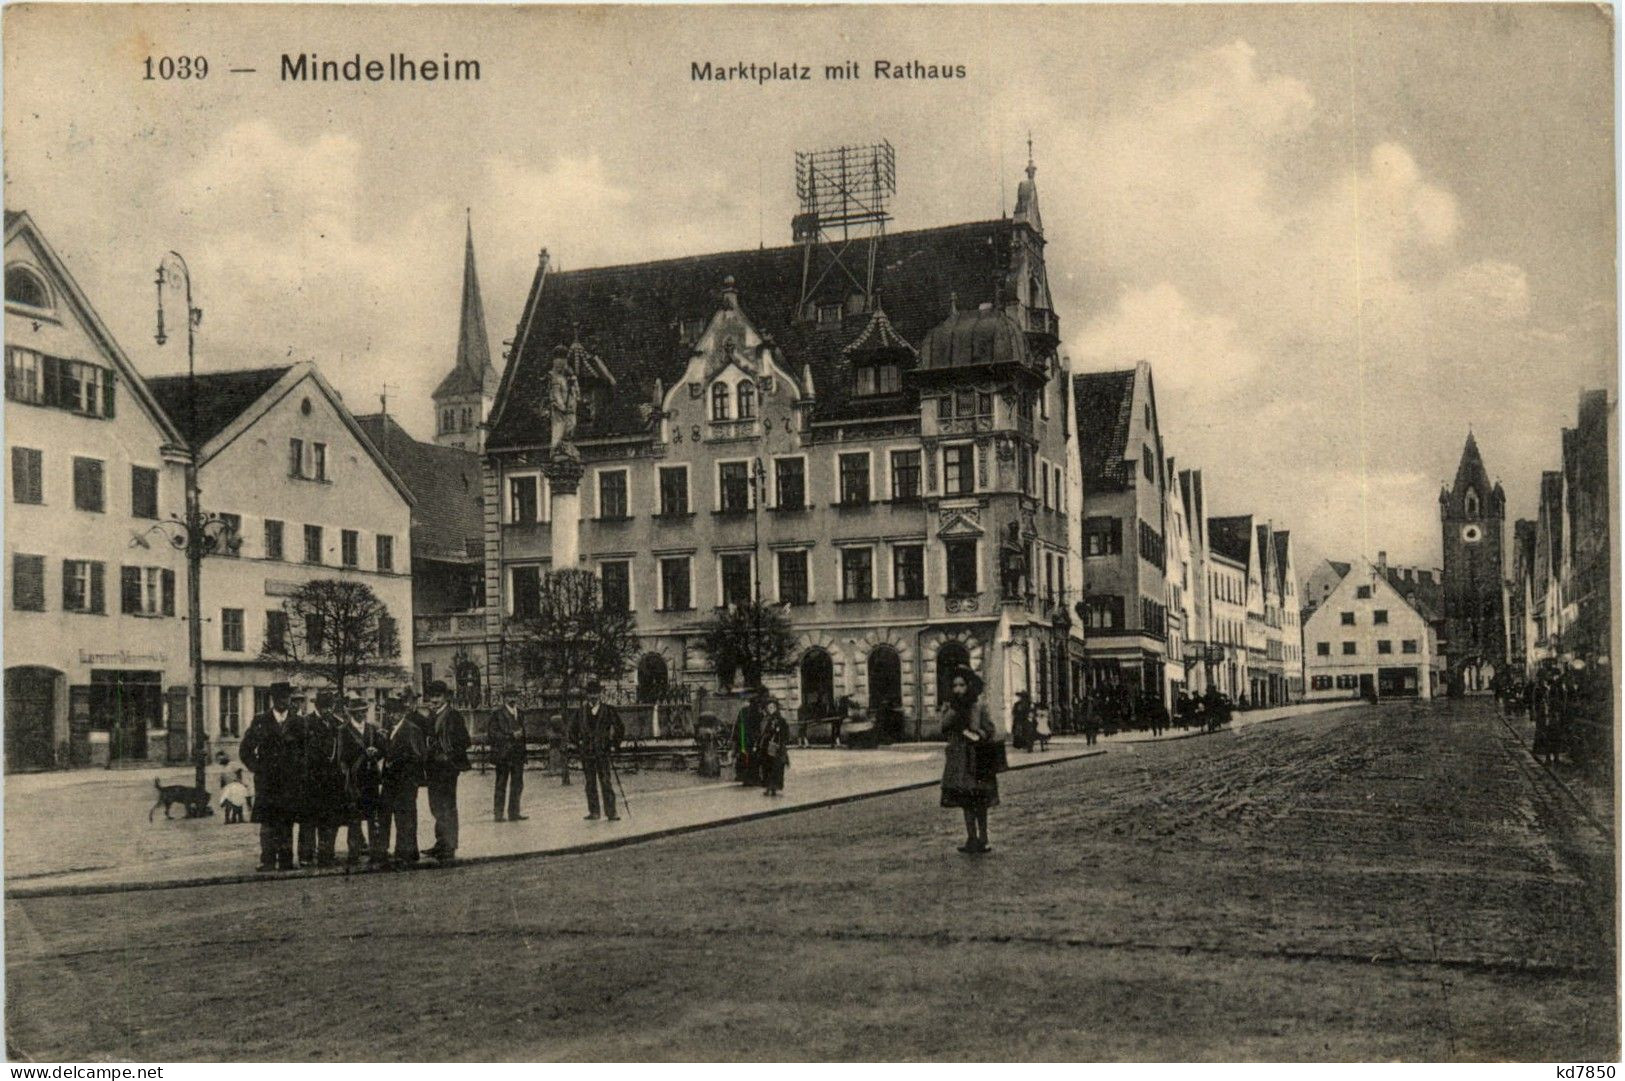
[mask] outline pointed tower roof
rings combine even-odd
[[[464,272],[458,342],[455,366],[433,393],[434,398],[477,393],[495,393],[498,377],[491,363],[485,319],[477,276],[470,218],[467,225]]]
[[[1462,454],[1454,482],[1453,493],[1460,495],[1469,485],[1476,488],[1486,498],[1492,490],[1488,475],[1483,463],[1474,435],[1470,429]]]
[[[1015,210],[1013,216],[1015,222],[1028,224],[1035,232],[1042,234],[1043,230],[1039,208],[1035,177],[1036,169],[1033,159],[1033,147],[1030,133],[1027,141],[1029,154],[1026,169],[1026,179],[1018,185]]]

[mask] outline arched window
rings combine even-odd
[[[832,658],[825,650],[815,647],[804,652],[800,665],[801,701],[810,718],[828,717],[835,709],[833,666]]]
[[[1466,494],[1464,503],[1466,516],[1475,517],[1479,514],[1479,501],[1475,490],[1469,489]]]
[[[660,654],[652,652],[644,655],[637,666],[637,693],[638,701],[644,703],[653,703],[661,701],[668,692],[668,678],[666,662]]]
[[[737,415],[739,419],[749,419],[755,416],[755,391],[754,384],[748,380],[743,380],[737,386],[737,400],[738,408]]]
[[[730,394],[728,386],[723,382],[719,381],[713,384],[711,393],[712,405],[712,421],[721,421],[729,419]]]
[[[49,309],[51,305],[49,292],[41,278],[28,268],[21,266],[14,266],[6,268],[5,279],[5,298],[7,302],[20,304],[40,309]]]

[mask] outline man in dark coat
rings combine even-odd
[[[380,785],[379,830],[373,854],[374,861],[379,860],[388,851],[392,825],[395,837],[394,868],[407,868],[419,860],[417,829],[418,788],[423,787],[428,756],[427,740],[419,726],[408,719],[403,700],[391,698],[385,704],[387,732],[384,738],[383,766]]]
[[[435,821],[435,844],[429,853],[443,866],[454,861],[459,838],[456,791],[459,774],[470,769],[468,751],[471,741],[467,726],[460,712],[451,707],[449,688],[443,681],[432,681],[424,690],[429,710],[425,721],[429,758],[426,771],[426,780],[430,809]]]
[[[587,703],[581,711],[574,728],[573,739],[583,766],[588,806],[587,820],[599,820],[601,804],[608,821],[619,820],[613,783],[611,755],[625,733],[616,709],[602,701],[602,689],[598,680],[590,680],[586,688]]]
[[[300,791],[303,773],[303,724],[290,708],[290,685],[279,681],[269,688],[270,708],[252,719],[239,748],[239,755],[245,766],[254,774],[256,791],[251,814],[260,826],[260,861],[257,871],[291,870],[295,866],[291,830],[301,802]]]
[[[345,723],[338,712],[339,702],[336,692],[324,689],[316,695],[316,711],[305,719],[305,752],[304,805],[300,814],[298,849],[300,863],[305,866],[331,867],[336,863],[335,847],[338,829],[343,820],[344,780],[337,761],[339,727]]]
[[[495,771],[495,782],[493,798],[493,818],[503,822],[505,813],[509,821],[523,821],[528,817],[520,813],[527,750],[526,731],[518,707],[518,693],[514,688],[504,690],[502,705],[491,713],[488,719],[487,736],[490,758]]]
[[[378,811],[380,772],[385,744],[382,730],[367,721],[367,704],[364,699],[352,698],[349,703],[349,718],[339,729],[337,741],[338,766],[343,778],[343,818],[346,829],[347,862],[353,866],[369,855],[379,862],[377,815]]]

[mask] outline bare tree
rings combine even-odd
[[[407,673],[399,664],[400,642],[397,622],[381,599],[365,583],[334,579],[315,579],[304,584],[293,596],[285,598],[279,612],[272,612],[260,658],[273,663],[292,680],[323,680],[343,697],[348,687],[363,679],[407,679]]]
[[[611,682],[621,680],[639,649],[634,616],[630,612],[605,606],[599,578],[591,572],[572,569],[552,572],[544,577],[539,586],[535,614],[509,621],[509,641],[527,682],[558,697],[567,709],[590,677]]]
[[[747,687],[756,685],[764,674],[787,672],[793,668],[798,644],[782,606],[755,601],[733,606],[717,614],[703,632],[699,645],[714,666],[721,686],[731,687],[736,676],[742,674]]]

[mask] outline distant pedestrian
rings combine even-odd
[[[242,770],[238,769],[231,780],[222,782],[222,788],[219,800],[224,824],[235,824],[244,822],[249,803],[248,790],[242,779]]]
[[[459,775],[470,768],[468,750],[471,741],[464,717],[451,706],[449,687],[442,681],[433,681],[424,688],[428,706],[426,740],[429,756],[424,780],[435,825],[435,843],[428,853],[444,866],[454,862],[459,841],[459,821],[456,791]]]
[[[1016,701],[1011,713],[1011,743],[1017,749],[1032,752],[1034,742],[1033,723],[1033,707],[1029,691],[1021,690],[1016,693]]]
[[[756,751],[765,787],[764,795],[770,797],[782,794],[785,772],[789,763],[788,746],[790,739],[789,726],[776,700],[768,699],[764,707],[764,718],[759,735]]]
[[[764,783],[756,750],[765,716],[765,704],[770,698],[765,686],[758,685],[751,691],[751,699],[736,715],[732,739],[732,747],[734,754],[735,779],[748,787]]]
[[[574,733],[574,741],[583,766],[588,807],[587,821],[599,820],[602,807],[604,818],[609,821],[618,821],[616,798],[614,789],[612,756],[625,734],[617,710],[602,701],[602,685],[595,679],[586,684],[587,703],[580,715]]]
[[[493,797],[493,816],[495,820],[521,821],[528,817],[520,813],[527,751],[527,738],[523,720],[519,711],[517,690],[510,687],[502,694],[502,705],[489,715],[487,735],[489,754],[495,773]]]
[[[947,742],[945,766],[941,784],[941,806],[961,808],[968,839],[959,851],[976,855],[991,851],[988,838],[988,810],[999,803],[997,778],[991,767],[979,768],[977,748],[992,743],[997,733],[981,699],[982,681],[969,666],[960,666],[953,674],[948,698],[941,710],[941,731]]]

